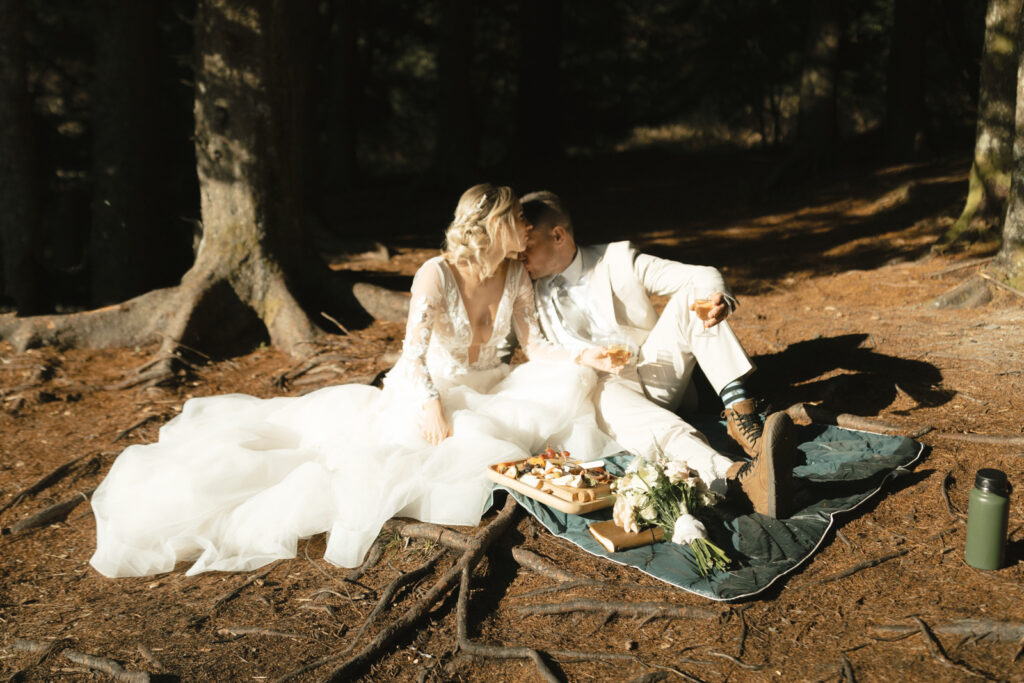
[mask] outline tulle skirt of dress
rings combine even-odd
[[[566,363],[528,362],[510,372],[506,366],[466,374],[437,383],[454,434],[436,447],[423,440],[418,425],[418,406],[405,397],[411,394],[395,382],[382,390],[361,384],[329,387],[301,397],[258,398],[236,394],[188,400],[179,415],[161,428],[158,443],[130,446],[119,456],[91,500],[97,521],[97,547],[90,564],[107,577],[139,576],[171,571],[179,561],[196,560],[188,572],[252,570],[280,558],[295,557],[299,539],[328,531],[325,560],[345,568],[359,565],[387,519],[402,516],[440,524],[471,525],[478,523],[491,490],[484,471],[489,464],[526,457],[550,443],[585,457],[601,457],[619,451],[618,446],[595,428],[592,399],[594,371]]]

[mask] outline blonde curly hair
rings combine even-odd
[[[485,278],[493,274],[501,262],[489,263],[483,254],[496,242],[506,255],[517,242],[515,234],[515,211],[518,206],[517,194],[509,187],[484,183],[473,186],[463,193],[456,208],[453,220],[446,231],[443,252],[451,263],[462,264]]]

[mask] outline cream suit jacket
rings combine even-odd
[[[735,299],[731,296],[719,271],[713,267],[690,265],[639,253],[628,240],[601,245],[579,247],[584,274],[588,279],[587,291],[592,304],[604,320],[615,323],[630,340],[639,346],[643,344],[659,318],[650,297],[654,295],[672,296],[689,287],[707,288],[725,294],[731,306],[735,308]],[[537,305],[543,331],[550,337],[551,323],[546,306]]]

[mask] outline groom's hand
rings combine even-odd
[[[577,363],[591,367],[596,370],[606,372],[613,374],[620,374],[626,364],[619,362],[618,364],[609,356],[608,351],[605,347],[589,347],[580,353],[576,359]]]
[[[440,398],[435,398],[424,403],[422,407],[420,426],[424,439],[434,445],[438,445],[451,434],[451,426],[446,416]]]
[[[723,293],[719,292],[714,292],[708,299],[711,301],[712,305],[707,317],[704,321],[704,328],[710,328],[724,321],[730,313],[731,309]],[[690,310],[695,312],[696,306],[691,303]]]

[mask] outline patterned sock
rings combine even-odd
[[[726,385],[720,392],[720,396],[726,409],[730,408],[734,404],[748,398],[744,385],[741,380],[736,380]]]

